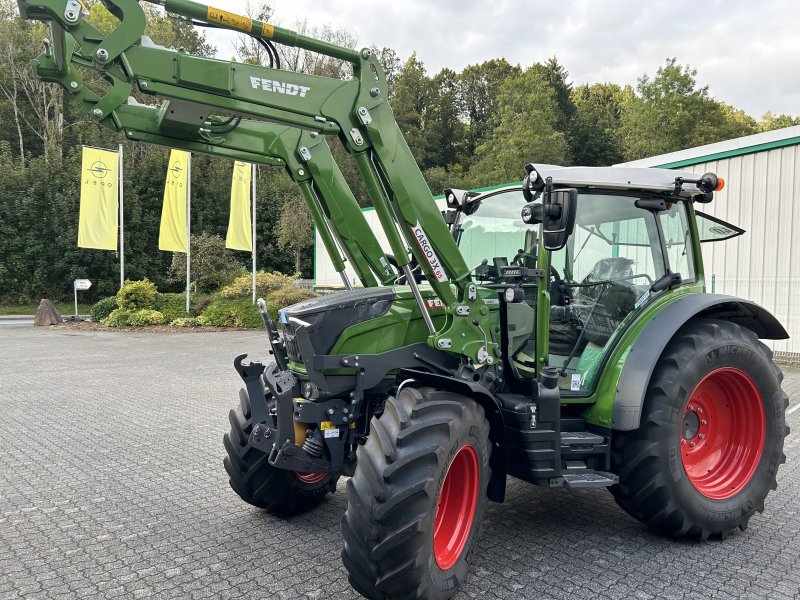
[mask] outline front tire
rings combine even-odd
[[[328,494],[335,491],[338,478],[328,473],[302,473],[278,469],[269,464],[268,455],[258,448],[253,446],[250,440],[253,424],[251,418],[250,400],[246,389],[241,389],[239,406],[228,414],[232,432],[224,435],[223,442],[227,455],[224,460],[224,466],[229,476],[230,487],[246,502],[281,517],[287,517],[306,512],[320,504]],[[269,409],[275,402],[268,398],[267,403]]]
[[[683,327],[668,345],[653,372],[644,404],[640,428],[632,432],[614,433],[612,444],[612,463],[621,481],[610,490],[619,505],[631,515],[658,532],[672,536],[704,540],[713,537],[725,538],[736,528],[745,530],[752,515],[763,511],[765,496],[777,486],[776,476],[779,465],[786,461],[782,445],[789,429],[784,425],[788,398],[781,388],[782,373],[772,361],[772,352],[749,330],[724,320],[693,320]]]
[[[347,486],[348,507],[341,523],[345,542],[342,558],[353,587],[369,599],[422,598],[440,600],[452,597],[466,577],[486,503],[486,491],[490,475],[489,461],[491,450],[488,422],[480,405],[468,397],[433,389],[404,387],[397,396],[388,399],[383,415],[371,421],[369,439],[358,451],[358,466]]]

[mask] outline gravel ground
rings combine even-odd
[[[0,330],[0,598],[338,598],[355,598],[340,561],[339,520],[345,509],[343,482],[334,496],[313,512],[287,521],[274,518],[241,502],[229,487],[222,465],[222,434],[228,429],[227,412],[235,404],[240,383],[232,367],[233,358],[243,351],[264,359],[264,336],[255,332],[150,334],[102,332],[9,325]],[[458,598],[561,599],[800,598],[800,438],[794,431],[786,441],[787,464],[778,473],[779,488],[767,498],[765,513],[752,519],[748,531],[734,533],[727,541],[702,544],[672,541],[654,535],[619,509],[605,490],[542,490],[511,479],[505,505],[489,505],[472,571]],[[794,407],[800,404],[800,368],[787,368],[784,386]],[[800,410],[787,419],[795,431],[800,431]]]

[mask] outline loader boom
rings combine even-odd
[[[82,96],[85,111],[101,124],[112,124],[133,140],[152,141],[125,127],[123,122],[134,85],[144,94],[168,101],[181,111],[161,110],[158,123],[160,131],[196,130],[189,117],[195,113],[205,120],[211,111],[242,118],[244,123],[262,121],[304,130],[303,138],[317,141],[298,146],[296,159],[307,168],[294,169],[314,172],[315,181],[336,182],[318,154],[329,155],[319,136],[337,136],[348,152],[352,154],[371,197],[398,267],[403,270],[425,318],[430,334],[428,345],[482,365],[494,363],[499,355],[487,311],[470,276],[470,272],[397,125],[387,99],[387,86],[381,65],[368,49],[359,52],[303,36],[282,28],[185,0],[154,1],[171,13],[348,61],[353,65],[354,78],[347,81],[201,57],[156,46],[143,37],[146,22],[143,10],[136,0],[103,0],[104,5],[121,23],[107,37],[84,20],[80,4],[74,0],[18,0],[22,16],[52,23],[55,44],[49,53],[54,67],[50,75],[72,90],[73,62],[97,70],[113,85],[104,96]],[[447,312],[446,323],[436,330],[410,271],[416,261]],[[263,144],[254,144],[234,151],[221,149],[228,143],[218,144],[220,154],[255,161],[254,155],[263,152]],[[388,266],[370,252],[363,257],[382,282],[389,282]],[[330,188],[336,199],[327,199],[329,213],[343,212],[342,203],[353,204]],[[77,50],[71,62],[68,45]],[[209,144],[196,138],[184,142]]]

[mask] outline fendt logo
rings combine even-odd
[[[288,83],[256,77],[250,77],[253,89],[260,89],[264,91],[278,93],[291,96],[298,96],[304,99],[311,88],[309,87]]]
[[[98,161],[93,164],[89,170],[95,178],[100,179],[104,179],[110,171],[110,170],[102,161]]]

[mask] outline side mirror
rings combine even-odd
[[[577,189],[560,189],[548,191],[544,199],[544,247],[550,251],[557,251],[563,249],[574,229],[577,209],[578,193]]]

